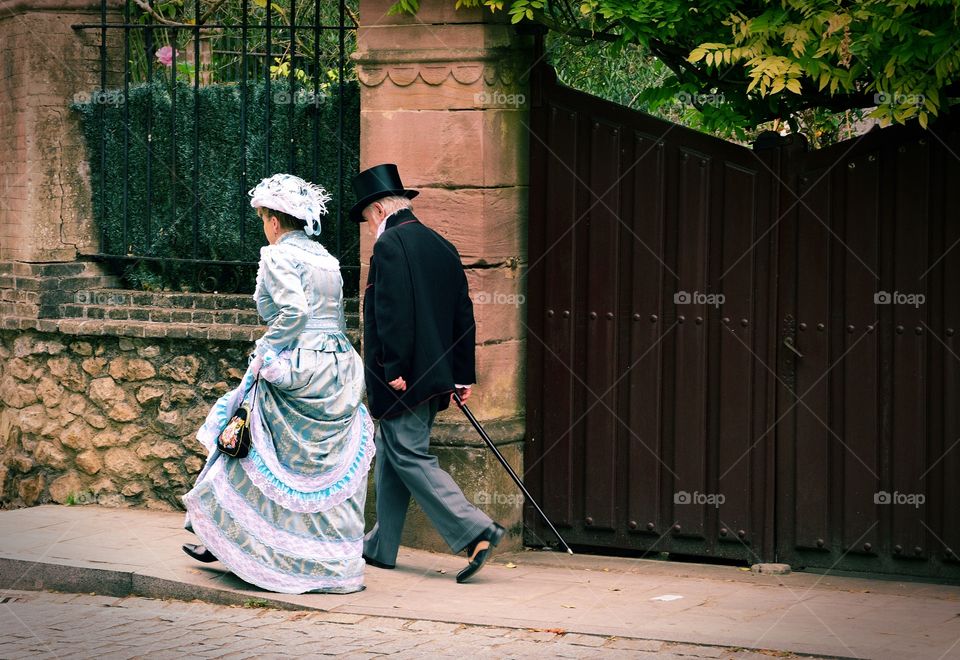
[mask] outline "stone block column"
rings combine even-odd
[[[524,424],[525,290],[529,117],[528,73],[533,61],[532,39],[519,35],[501,11],[495,16],[484,8],[456,9],[453,0],[423,3],[417,16],[387,14],[392,0],[361,0],[357,60],[361,90],[361,168],[387,162],[397,163],[404,184],[421,192],[414,202],[414,212],[424,223],[440,232],[458,248],[466,269],[477,322],[477,384],[470,407],[521,475]],[[453,407],[441,415],[434,429],[433,446],[443,466],[451,472],[469,498],[511,530],[512,543],[521,543],[522,501],[515,486],[460,413]],[[418,508],[410,509],[404,543],[440,550],[447,549]],[[361,245],[361,282],[365,282],[373,240],[364,230]]]
[[[72,24],[100,22],[100,0],[0,0],[0,154],[0,261],[46,262],[74,260],[78,254],[96,249],[90,202],[89,172],[79,120],[68,106],[75,94],[100,89],[100,34],[98,30],[74,30]],[[119,0],[108,0],[108,20],[120,23]],[[115,50],[118,30],[108,33],[108,46]],[[111,57],[112,66],[122,66],[122,58]],[[116,83],[117,75],[112,71],[109,80]]]

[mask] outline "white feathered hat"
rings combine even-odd
[[[318,236],[321,230],[320,217],[327,214],[326,203],[332,199],[323,188],[294,175],[283,173],[278,173],[263,180],[248,192],[251,198],[251,206],[255,208],[262,207],[288,214],[306,222],[305,233],[311,236]]]

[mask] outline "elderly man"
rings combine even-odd
[[[376,236],[364,300],[364,354],[369,408],[379,422],[375,476],[377,523],[364,539],[364,559],[373,567],[394,568],[410,496],[416,500],[454,553],[466,551],[469,563],[456,577],[462,583],[480,570],[504,534],[504,529],[467,500],[450,475],[440,468],[436,457],[428,453],[431,428],[437,412],[448,407],[454,391],[465,401],[475,380],[475,323],[465,275],[457,249],[436,232],[422,224],[413,213],[411,201],[418,193],[404,188],[395,164],[384,164],[362,171],[352,182],[357,201],[349,215],[355,222],[366,222],[371,233]]]

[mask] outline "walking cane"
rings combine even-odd
[[[522,492],[524,496],[534,507],[565,548],[570,555],[574,554],[572,550],[531,495],[519,477],[502,454],[498,450],[483,428],[457,393],[453,393],[453,398],[461,410],[499,461]]]

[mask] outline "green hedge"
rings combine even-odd
[[[121,89],[77,99],[70,107],[81,115],[90,164],[94,215],[100,234],[100,253],[119,255],[256,262],[265,239],[247,193],[262,177],[288,171],[324,186],[333,197],[320,240],[334,254],[337,250],[338,143],[337,132],[339,99],[336,86],[312,103],[312,95],[298,85],[292,94],[288,80],[271,81],[269,99],[264,80],[246,84],[246,145],[241,138],[241,84],[216,84],[200,87],[196,94],[199,122],[194,121],[194,88],[183,81],[177,81],[175,116],[171,126],[172,100],[170,83],[159,79],[153,83],[131,86],[125,99]],[[344,86],[343,169],[340,264],[354,267],[359,265],[359,228],[346,217],[354,201],[349,180],[359,167],[359,90],[355,81]],[[180,263],[127,262],[123,273],[128,285],[146,288],[196,288],[198,280],[198,268]],[[194,130],[199,127],[197,195],[199,202],[197,242],[194,246]],[[127,182],[127,241],[123,236],[123,181]],[[313,174],[313,123],[318,126],[317,171]],[[344,270],[348,289],[355,290],[357,269]],[[126,170],[124,164],[124,122],[130,121]],[[147,190],[148,144],[152,146],[151,189]],[[241,187],[241,149],[246,153],[246,185]],[[270,109],[270,164],[266,162],[268,105]],[[294,139],[294,167],[289,160],[291,135]],[[238,288],[248,290],[253,282],[240,281]],[[148,141],[148,122],[152,122],[152,140]],[[149,233],[147,226],[148,207],[151,214]],[[247,232],[241,241],[241,226]],[[238,280],[235,274],[224,280]]]

